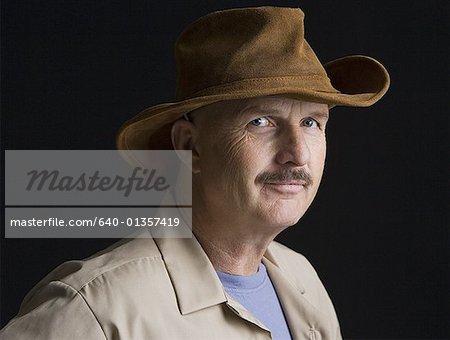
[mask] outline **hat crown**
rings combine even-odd
[[[214,12],[199,19],[190,25],[179,37],[176,43],[175,50],[177,69],[177,85],[176,96],[177,100],[183,100],[207,93],[213,94],[214,90],[227,84],[262,80],[268,78],[286,77],[305,78],[305,82],[312,78],[321,78],[322,82],[326,88],[331,87],[324,68],[304,38],[304,14],[299,8],[258,7],[252,8],[236,9]]]

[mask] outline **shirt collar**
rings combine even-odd
[[[179,308],[182,315],[188,314],[204,308],[228,301],[226,297],[221,284],[212,264],[196,238],[193,235],[192,238],[164,238],[154,239],[162,255],[167,270],[176,294]]]
[[[177,298],[179,309],[182,315],[188,314],[211,306],[226,302],[227,300],[223,287],[211,262],[198,241],[193,234],[192,238],[155,238],[155,241],[162,255],[164,261]],[[270,268],[279,267],[269,245],[263,259],[264,264],[271,263]],[[283,276],[293,284],[297,288],[300,293],[304,294],[304,288],[294,281],[290,279],[288,273],[283,272]],[[270,276],[272,270],[268,270]]]

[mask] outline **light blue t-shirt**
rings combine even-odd
[[[263,324],[271,331],[272,339],[291,339],[290,333],[282,308],[265,266],[261,262],[259,268],[256,274],[248,276],[235,275],[222,272],[217,272],[220,280],[226,292],[230,295],[247,309]]]

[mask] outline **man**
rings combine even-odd
[[[51,273],[27,295],[18,314],[1,333],[3,339],[301,339],[341,339],[338,322],[332,304],[315,271],[303,256],[273,241],[277,234],[300,219],[316,195],[323,171],[326,147],[325,130],[330,108],[336,105],[368,106],[380,99],[389,87],[389,77],[383,66],[373,59],[362,56],[345,57],[322,66],[304,38],[303,29],[303,14],[299,9],[263,7],[215,12],[197,20],[182,33],[176,44],[177,76],[177,102],[150,107],[124,124],[118,134],[117,143],[119,149],[164,149],[191,150],[193,195],[192,227],[195,237],[189,239],[139,238],[117,244],[86,260],[67,262]]]

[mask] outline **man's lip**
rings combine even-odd
[[[284,194],[285,193],[289,193],[294,194],[304,190],[306,187],[306,182],[266,182],[265,185],[270,188],[276,191]]]

